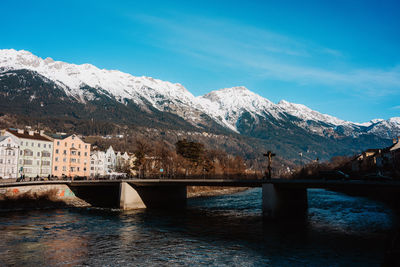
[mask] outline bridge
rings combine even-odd
[[[297,217],[305,215],[308,207],[307,188],[318,188],[372,197],[387,197],[399,203],[400,181],[374,181],[352,180],[315,180],[261,179],[145,179],[125,179],[123,180],[89,180],[75,181],[67,180],[0,183],[0,189],[20,188],[27,187],[31,190],[35,190],[35,187],[62,185],[66,186],[78,197],[95,206],[113,208],[119,208],[125,210],[144,208],[186,208],[187,193],[186,186],[214,186],[237,187],[262,187],[262,200],[263,216],[266,218]]]

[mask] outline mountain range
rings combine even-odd
[[[54,60],[50,58],[42,59],[25,50],[2,49],[0,53],[0,111],[4,114],[15,114],[30,118],[41,118],[45,120],[56,120],[89,121],[109,122],[125,125],[132,125],[188,131],[209,132],[225,135],[229,135],[251,140],[257,139],[260,144],[271,145],[274,149],[283,151],[293,157],[300,151],[314,151],[316,156],[328,157],[340,153],[350,154],[371,147],[383,146],[390,143],[392,138],[400,136],[400,117],[391,118],[387,120],[379,119],[364,123],[354,123],[315,111],[303,105],[292,103],[282,100],[278,103],[274,103],[242,86],[221,89],[196,97],[180,84],[147,77],[138,77],[116,70],[100,69],[90,64],[77,65]]]

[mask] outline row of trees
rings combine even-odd
[[[215,176],[244,175],[246,172],[246,165],[244,160],[239,156],[232,156],[221,150],[209,150],[205,149],[204,145],[200,143],[186,140],[179,140],[176,144],[172,145],[164,141],[160,141],[155,143],[150,143],[145,139],[135,139],[135,146],[134,153],[136,158],[135,163],[135,168],[139,177],[154,176],[176,177],[179,176],[207,176],[211,175]]]

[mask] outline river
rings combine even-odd
[[[378,266],[382,263],[386,246],[395,221],[395,214],[384,205],[361,197],[351,197],[343,194],[322,190],[308,190],[309,204],[308,218],[302,222],[263,222],[261,215],[261,189],[252,189],[247,191],[225,196],[189,199],[187,210],[179,212],[143,210],[126,212],[111,210],[90,208],[80,209],[47,209],[26,211],[0,212],[0,266],[151,266],[170,265],[241,266]]]

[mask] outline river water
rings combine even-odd
[[[192,199],[188,199],[188,209],[180,212],[142,210],[129,212],[89,208],[79,209],[42,210],[11,212],[0,212],[0,266],[166,266],[184,265],[229,266],[379,266],[383,260],[385,250],[395,219],[394,214],[384,205],[364,198],[348,196],[323,190],[308,190],[309,204],[308,218],[301,222],[285,222],[273,223],[263,222],[261,215],[261,189],[254,189],[231,195]]]

